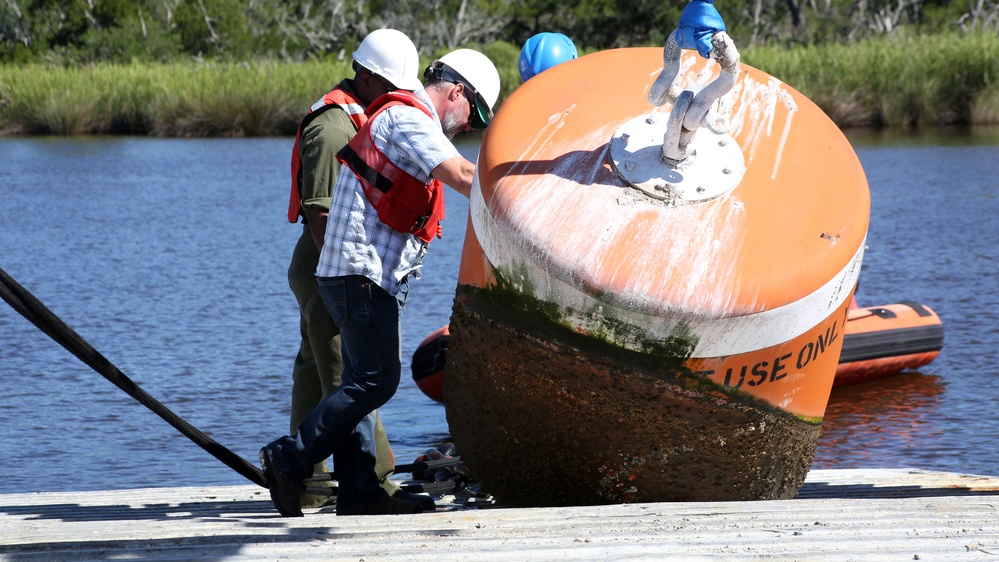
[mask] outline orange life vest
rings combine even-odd
[[[411,234],[428,243],[435,237],[441,237],[440,221],[445,217],[443,185],[442,181],[432,178],[427,182],[420,181],[391,162],[377,147],[371,135],[371,124],[377,115],[389,107],[401,105],[417,108],[432,117],[430,111],[419,97],[405,90],[398,90],[379,97],[368,108],[369,120],[349,142],[337,153],[337,158],[356,175],[368,200],[378,213],[379,218],[383,223],[397,231]]]
[[[296,223],[301,215],[301,192],[300,188],[302,179],[301,160],[299,149],[302,133],[309,123],[322,113],[333,108],[340,108],[352,122],[356,130],[360,129],[368,119],[365,113],[365,107],[355,95],[341,84],[326,94],[312,106],[298,126],[291,159],[291,188],[288,212],[288,220],[292,223]]]

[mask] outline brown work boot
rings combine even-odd
[[[260,463],[267,481],[272,501],[281,515],[287,517],[303,517],[299,496],[305,491],[304,484],[296,483],[280,474],[275,467],[270,453],[265,446],[259,453]]]

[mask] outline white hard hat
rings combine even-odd
[[[493,115],[493,107],[498,98],[500,90],[500,79],[496,68],[490,59],[480,52],[470,49],[458,49],[445,55],[431,65],[425,73],[425,77],[434,77],[452,81],[456,79],[466,83],[475,95],[477,114],[472,116],[473,128],[484,128],[490,121]]]
[[[416,47],[407,35],[400,31],[392,29],[378,29],[367,35],[352,56],[356,62],[370,71],[384,78],[398,89],[409,90],[416,90],[422,87],[419,75],[419,57]]]

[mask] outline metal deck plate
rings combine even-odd
[[[698,128],[690,145],[690,157],[676,165],[670,165],[662,160],[662,147],[669,116],[668,111],[635,117],[621,126],[611,140],[611,159],[618,174],[631,185],[651,197],[678,205],[710,200],[732,190],[741,180],[745,172],[745,163],[741,149],[733,137],[727,133],[717,134],[705,127]]]

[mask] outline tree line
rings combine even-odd
[[[459,47],[501,41],[517,46],[539,31],[559,31],[573,38],[581,52],[618,47],[660,45],[675,26],[686,0],[661,1],[643,0],[0,0],[0,63],[49,62],[64,64],[99,62],[171,62],[191,58],[236,61],[261,58],[292,60],[344,58],[367,32],[384,26],[402,30],[412,38],[424,57]],[[999,32],[999,0],[715,0],[737,46],[849,43],[879,35]]]

